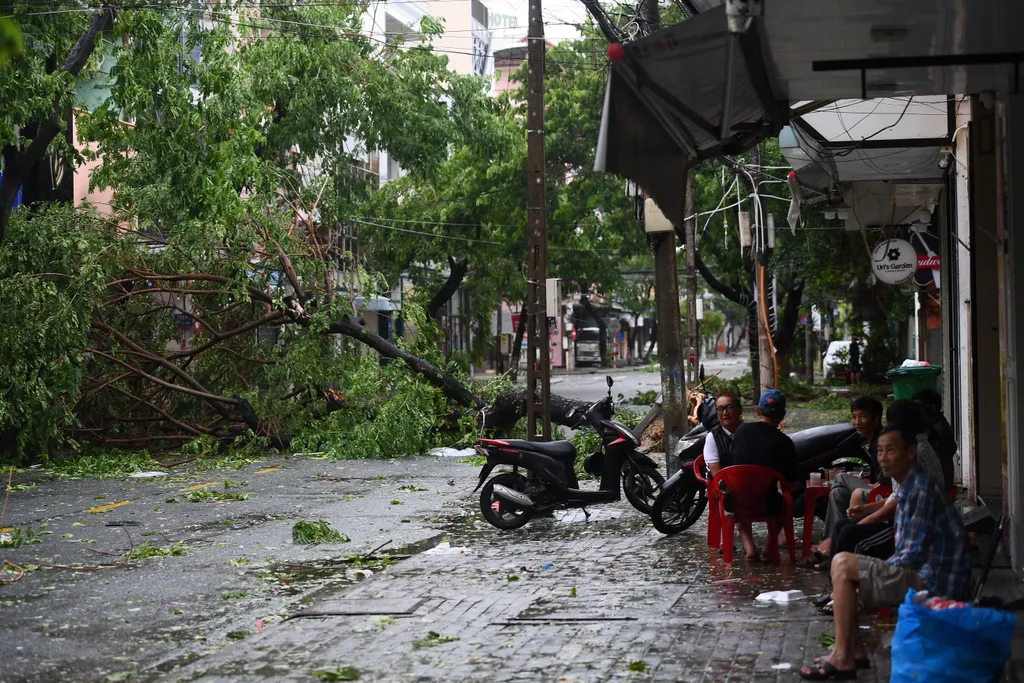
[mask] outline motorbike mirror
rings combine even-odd
[[[606,376],[606,382],[609,389],[609,390],[612,388],[613,384],[613,380],[611,376]]]

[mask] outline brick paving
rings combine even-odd
[[[741,559],[731,568],[706,546],[703,525],[669,539],[652,530],[648,519],[624,505],[600,507],[588,523],[577,512],[560,519],[535,520],[521,530],[506,533],[489,527],[471,507],[447,531],[447,542],[468,552],[418,554],[358,583],[320,595],[316,607],[323,611],[340,610],[372,599],[393,608],[402,599],[414,608],[409,614],[384,616],[364,614],[293,618],[161,677],[161,681],[309,681],[314,671],[354,666],[366,681],[696,681],[712,683],[738,681],[795,681],[798,667],[827,651],[820,643],[823,634],[833,632],[831,620],[817,613],[807,601],[785,606],[761,606],[753,601],[757,592],[797,587],[812,595],[825,585],[825,575],[791,566],[749,565]],[[862,628],[874,652],[871,669],[860,673],[860,682],[889,680],[888,629],[863,619]],[[159,675],[152,672],[139,677],[153,681]]]

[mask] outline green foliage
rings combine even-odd
[[[0,542],[0,548],[16,548],[26,545],[42,543],[42,536],[52,533],[46,531],[46,525],[44,522],[38,529],[34,529],[30,526],[22,528],[18,527],[9,532],[9,539]]]
[[[24,40],[18,25],[14,22],[7,18],[0,18],[0,67],[7,65],[11,59],[21,56],[24,50]]]
[[[177,542],[169,546],[159,546],[151,545],[148,541],[144,541],[141,545],[137,546],[129,553],[128,558],[132,560],[146,559],[159,557],[178,556],[184,555],[190,548],[181,542]]]
[[[425,638],[414,641],[413,645],[415,649],[440,645],[445,643],[457,641],[459,637],[455,635],[443,634],[430,630]]]
[[[226,491],[219,491],[209,488],[189,492],[185,497],[189,501],[194,503],[215,501],[218,502],[242,501],[251,499],[251,494]]]
[[[629,663],[628,667],[627,667],[629,671],[643,673],[647,672],[649,668],[644,661],[640,660],[636,660]]]
[[[87,357],[84,352],[94,307],[103,291],[105,262],[109,255],[103,251],[106,234],[98,222],[64,207],[53,207],[36,215],[30,223],[20,210],[10,224],[0,252],[0,298],[4,303],[5,317],[0,329],[0,385],[6,388],[0,395],[0,457],[16,463],[47,459],[52,445],[60,442],[65,430],[77,425],[72,409],[81,391],[86,371]]]
[[[301,521],[295,523],[292,530],[292,543],[304,545],[315,543],[348,543],[350,539],[333,528],[325,520]]]
[[[70,478],[120,478],[134,473],[154,469],[155,462],[146,450],[131,452],[116,450],[101,451],[96,449],[85,449],[77,455],[69,458],[52,461],[46,469],[59,476]]]

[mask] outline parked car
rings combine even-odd
[[[849,359],[851,340],[843,340],[841,341],[831,341],[827,349],[822,364],[822,370],[823,374],[826,378],[835,376],[840,373],[844,373],[849,370]]]

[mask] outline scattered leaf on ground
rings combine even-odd
[[[459,636],[447,634],[442,634],[433,631],[429,631],[426,637],[422,639],[414,641],[413,645],[415,649],[434,646],[459,640]]]
[[[404,503],[400,500],[391,500],[390,503],[392,505],[401,505]]]
[[[643,660],[637,660],[629,663],[628,670],[641,673],[645,672],[649,669],[646,664]]]
[[[397,491],[410,492],[424,492],[428,490],[428,489],[413,485],[405,485],[398,487]]]
[[[236,630],[227,633],[226,637],[232,640],[240,640],[248,637],[251,634],[245,630]]]
[[[577,597],[577,589],[575,586],[571,588],[570,593],[570,597],[575,598]]]
[[[170,546],[163,547],[151,545],[147,540],[140,545],[134,548],[129,554],[129,559],[136,560],[156,557],[177,556],[183,555],[190,548],[179,541]]]
[[[225,491],[223,492],[210,489],[204,489],[191,492],[185,498],[194,503],[210,501],[242,501],[250,499],[252,495],[245,493],[238,493]]]
[[[823,648],[831,648],[835,643],[835,635],[825,632],[819,636],[819,642]]]
[[[244,598],[248,596],[248,592],[243,590],[244,591],[239,591],[226,593],[221,595],[222,600],[229,600],[240,599]]]
[[[517,575],[512,574],[508,574],[506,579],[510,582],[519,581],[520,577]]]
[[[122,502],[113,503],[88,509],[85,511],[94,514],[98,514],[104,512],[126,505],[131,504],[131,501],[120,501]]]
[[[295,523],[292,530],[293,543],[305,545],[313,543],[346,543],[350,541],[348,537],[334,529],[325,520],[301,521]]]

